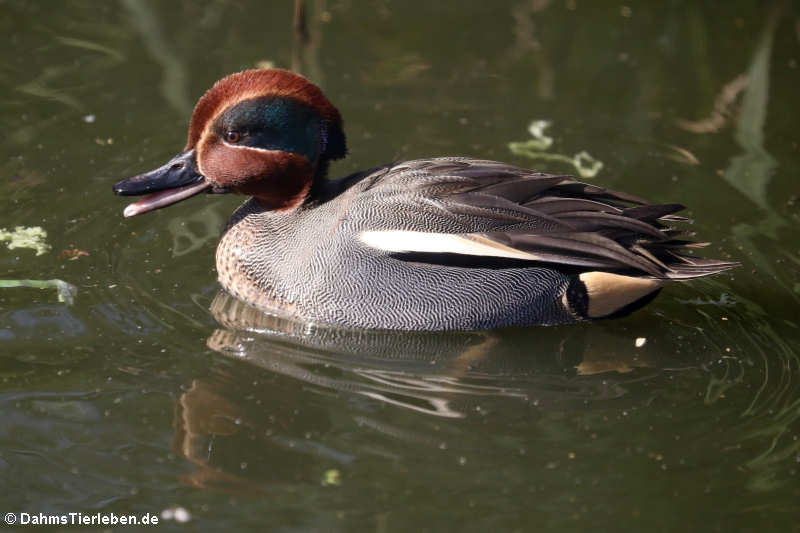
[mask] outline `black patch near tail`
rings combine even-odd
[[[580,280],[578,276],[574,276],[571,280],[566,291],[566,300],[570,311],[582,319],[588,319],[588,294],[585,284]]]

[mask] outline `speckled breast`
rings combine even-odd
[[[561,303],[570,278],[556,271],[542,268],[458,268],[399,260],[387,253],[371,249],[358,241],[359,222],[350,219],[338,224],[335,208],[319,207],[305,211],[284,214],[259,211],[252,201],[243,205],[233,216],[217,250],[217,268],[221,284],[233,296],[260,308],[313,321],[355,328],[413,330],[474,330],[526,324],[558,324],[577,320]]]
[[[295,314],[296,307],[292,299],[277,293],[270,272],[263,267],[265,257],[270,257],[274,253],[273,246],[269,246],[264,231],[256,222],[246,218],[250,209],[247,202],[232,216],[216,250],[216,267],[219,281],[225,290],[235,297],[249,304],[284,314]]]

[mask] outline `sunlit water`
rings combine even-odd
[[[163,514],[161,529],[321,531],[797,531],[800,523],[800,412],[798,180],[800,173],[797,90],[800,85],[800,13],[792,2],[730,2],[711,7],[683,1],[651,7],[579,1],[459,2],[434,8],[423,2],[309,1],[307,40],[294,35],[292,2],[0,2],[0,28],[6,40],[0,52],[0,229],[42,227],[49,250],[0,247],[0,279],[64,281],[78,288],[73,305],[58,301],[56,289],[0,288],[0,481],[0,512]],[[111,183],[161,163],[181,148],[193,102],[217,77],[266,62],[299,70],[324,87],[345,118],[351,154],[331,172],[343,174],[392,160],[433,155],[472,155],[558,172],[598,171],[591,181],[655,200],[688,204],[700,238],[714,241],[707,254],[742,261],[743,267],[714,279],[668,288],[651,306],[626,319],[560,328],[524,328],[482,333],[402,334],[334,330],[263,316],[220,294],[212,262],[219,229],[241,199],[203,196],[143,217],[122,219],[123,202],[111,195]],[[169,517],[174,508],[186,509],[187,525]]]

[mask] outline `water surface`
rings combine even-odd
[[[189,524],[163,519],[163,530],[398,531],[799,531],[800,412],[798,178],[797,88],[800,84],[800,12],[794,2],[728,2],[714,6],[679,1],[649,5],[549,0],[493,2],[310,1],[305,39],[294,32],[292,2],[0,2],[0,29],[6,37],[0,55],[0,228],[41,227],[47,232],[48,253],[0,245],[0,279],[64,280],[79,289],[73,305],[58,302],[55,290],[0,288],[0,480],[0,512],[158,514],[180,506],[189,512]],[[336,176],[396,159],[440,155],[492,158],[553,172],[578,172],[568,161],[583,151],[604,165],[590,181],[659,201],[686,203],[710,255],[742,261],[743,267],[715,278],[671,287],[646,309],[622,320],[555,328],[522,328],[480,333],[411,334],[341,331],[264,317],[218,293],[213,257],[218,233],[241,198],[205,196],[129,221],[120,216],[125,202],[111,195],[111,183],[160,164],[182,148],[192,104],[214,80],[230,72],[267,63],[300,71],[322,86],[344,117],[351,155],[331,168]],[[553,138],[551,146],[508,147],[534,139],[527,126],[538,119],[551,122],[539,135]]]

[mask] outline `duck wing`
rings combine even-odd
[[[571,176],[546,174],[493,161],[464,158],[437,158],[410,161],[377,169],[359,181],[358,191],[380,206],[380,225],[360,232],[360,240],[369,246],[389,252],[402,259],[468,266],[514,267],[538,264],[579,272],[594,271],[612,272],[661,279],[689,279],[713,274],[735,267],[736,263],[700,258],[687,253],[690,249],[703,247],[707,244],[683,239],[686,233],[672,226],[687,219],[674,215],[685,208],[679,204],[651,204],[638,197],[577,181]]]

